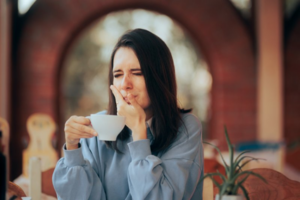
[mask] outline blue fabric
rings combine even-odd
[[[88,139],[81,139],[79,148],[75,150],[67,150],[64,148],[64,157],[59,160],[56,166],[53,176],[53,184],[59,200],[116,200],[138,200],[149,199],[153,200],[190,199],[201,200],[202,196],[203,182],[199,183],[200,176],[203,176],[203,157],[201,124],[195,116],[191,114],[183,114],[182,117],[185,125],[179,128],[178,136],[166,151],[153,155],[150,149],[150,139],[153,139],[151,131],[147,130],[148,139],[136,141],[132,141],[132,136],[126,141],[120,142],[118,146],[123,154],[116,153],[113,149],[108,148],[103,141],[99,141],[96,137]]]
[[[249,141],[247,142],[241,142],[235,145],[235,150],[238,151],[246,151],[244,150],[257,151],[270,150],[275,151],[279,149],[283,144],[283,142],[269,142],[253,141]]]

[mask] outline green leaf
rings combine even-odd
[[[233,194],[237,194],[237,191],[238,189],[250,175],[251,174],[247,174],[243,179],[236,184],[233,190]]]
[[[223,176],[225,175],[223,175],[219,172],[214,172],[216,173],[211,173],[207,174],[200,179],[199,182],[203,181],[204,179],[208,177],[219,176],[221,177],[223,181],[226,181],[226,178]]]
[[[234,152],[233,146],[230,141],[228,134],[228,132],[225,124],[224,127],[225,135],[228,147],[229,153],[230,165],[228,166],[233,166],[233,162]],[[229,167],[229,173],[227,175],[229,179],[233,176],[236,169],[237,168]]]
[[[240,185],[242,186],[240,186],[243,192],[245,197],[246,197],[247,200],[250,200],[250,198],[249,198],[247,190],[243,187],[245,186]]]
[[[229,171],[229,167],[225,161],[221,153],[220,149],[216,146],[210,143],[204,141],[203,143],[213,146],[218,152],[221,157],[222,160],[225,166],[226,171],[226,173],[228,169]]]
[[[235,162],[233,167],[236,168],[237,168],[242,160],[246,158],[252,158],[250,160],[246,162],[246,164],[245,163],[239,168],[241,168],[247,164],[248,163],[253,160],[265,160],[260,158],[255,158],[251,156],[245,156],[241,157],[237,162]]]
[[[219,193],[221,194],[219,195],[225,195],[223,194],[231,195],[232,189],[234,186],[235,185],[234,182],[230,181],[226,181],[228,182],[224,182],[221,186],[221,189]]]
[[[237,161],[242,155],[246,153],[250,153],[252,151],[248,150],[244,150],[246,151],[241,152],[237,157],[235,160],[236,163]]]
[[[233,179],[233,181],[236,181],[238,177],[244,174],[250,174],[259,178],[266,183],[268,182],[260,175],[251,171],[243,171],[243,172],[236,174],[236,175]]]
[[[241,157],[236,161],[238,162],[235,162],[234,167],[237,167],[240,163],[240,161],[241,163],[243,159],[251,157],[251,158],[253,157],[249,156],[246,155]]]
[[[256,158],[252,158],[246,161],[246,162],[241,165],[241,168],[248,164],[250,162],[254,160],[257,161],[261,160],[265,160],[266,159]]]
[[[243,171],[241,166],[239,165],[237,165],[238,171],[241,172]],[[236,165],[236,164],[235,163],[235,165]]]
[[[252,172],[252,174],[250,174],[259,178],[264,182],[267,184],[268,183],[264,177],[263,177],[259,174]]]
[[[221,178],[222,178],[222,179],[224,183],[227,179],[224,175],[219,172],[219,170],[217,170],[217,173],[219,173]]]
[[[226,192],[227,188],[229,185],[229,183],[228,182],[224,182],[221,186],[221,189],[219,191],[219,195],[222,196],[225,194],[228,194]]]
[[[228,147],[230,159],[230,166],[232,166],[233,162],[233,155],[234,151],[233,153],[233,147],[230,141],[227,130],[226,126],[224,124],[224,127],[225,135]]]
[[[218,188],[220,192],[221,189],[221,186],[213,177],[209,176],[209,177]]]

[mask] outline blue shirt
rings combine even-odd
[[[202,136],[201,124],[197,118],[190,113],[181,115],[184,123],[179,129],[177,137],[169,147],[163,152],[156,155],[152,154],[150,148],[150,141],[153,140],[151,130],[147,129],[147,139],[135,141],[130,137],[125,141],[118,142],[118,148],[124,153],[121,154],[112,149],[108,148],[104,142],[99,140],[95,137],[87,139],[81,139],[79,148],[74,150],[66,150],[64,147],[64,157],[58,161],[53,175],[53,184],[59,200],[101,200],[141,200],[145,199],[158,200],[184,199],[201,200],[202,196],[203,182],[199,182],[200,177],[203,176],[203,159]]]

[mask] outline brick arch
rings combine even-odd
[[[112,11],[134,8],[141,8],[159,12],[168,16],[179,22],[190,34],[204,55],[209,66],[213,79],[213,85],[211,93],[211,119],[209,125],[209,136],[215,138],[223,138],[223,124],[228,126],[233,142],[255,139],[256,130],[256,84],[253,42],[250,35],[237,12],[229,1],[219,0],[177,0],[172,2],[165,0],[121,0],[107,1],[101,0],[97,1],[91,0],[63,1],[41,0],[35,3],[25,23],[18,48],[17,63],[17,68],[20,75],[16,84],[16,88],[20,88],[16,93],[16,105],[14,115],[18,116],[14,123],[15,138],[20,138],[17,142],[21,148],[21,137],[27,134],[25,128],[25,122],[29,115],[35,112],[44,112],[49,114],[59,121],[59,114],[58,110],[59,102],[60,72],[63,60],[69,48],[81,31],[95,20]],[[13,162],[20,164],[21,158],[20,149],[12,153]]]

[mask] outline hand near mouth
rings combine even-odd
[[[123,98],[126,103],[130,105],[131,105],[130,100],[129,102],[129,97],[128,96],[132,94],[128,94],[127,97],[125,97]]]
[[[136,140],[146,139],[147,138],[146,131],[146,125],[145,120],[146,122],[146,116],[145,112],[142,108],[137,102],[132,94],[128,94],[124,99],[122,95],[113,84],[112,86],[111,84],[110,88],[115,97],[116,101],[117,111],[117,115],[124,116],[126,117],[125,125],[132,130],[132,134],[134,142]]]

